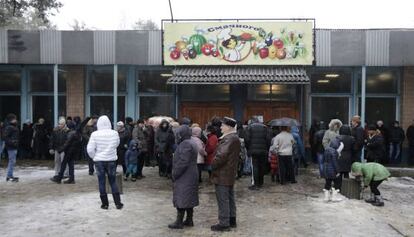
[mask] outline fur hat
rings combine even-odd
[[[225,117],[222,119],[222,123],[233,128],[236,128],[237,122],[235,119],[229,117]]]

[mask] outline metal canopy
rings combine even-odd
[[[177,68],[173,70],[173,76],[167,80],[167,84],[185,85],[188,84],[306,84],[310,83],[310,80],[306,73],[305,69],[301,67],[185,67],[181,68]]]

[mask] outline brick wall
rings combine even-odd
[[[403,71],[402,92],[402,100],[401,107],[402,105],[401,112],[402,110],[401,117],[402,124],[401,124],[405,131],[411,123],[411,122],[414,118],[414,67],[405,67]]]
[[[66,94],[66,100],[67,116],[79,116],[84,119],[85,103],[85,88],[86,68],[83,66],[67,66],[63,69],[67,72],[67,78],[66,85],[67,89]]]

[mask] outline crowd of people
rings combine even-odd
[[[251,191],[259,190],[263,187],[265,174],[270,173],[270,182],[278,182],[283,185],[296,183],[299,165],[308,166],[304,144],[299,126],[290,125],[269,126],[254,115],[245,125],[229,117],[215,117],[203,128],[186,117],[178,121],[163,120],[154,127],[147,118],[135,121],[131,118],[112,124],[107,116],[94,116],[81,120],[78,116],[73,119],[61,117],[56,127],[50,130],[42,118],[33,126],[27,121],[20,132],[16,115],[10,114],[2,126],[0,144],[3,151],[3,144],[8,157],[7,180],[16,182],[20,179],[12,174],[17,155],[26,158],[31,156],[41,159],[54,156],[54,175],[50,181],[60,183],[75,184],[74,161],[82,157],[88,161],[89,175],[97,174],[102,209],[108,209],[109,204],[105,186],[106,178],[108,178],[116,208],[123,208],[116,182],[116,168],[121,165],[124,180],[134,182],[144,178],[143,166],[158,166],[158,175],[173,181],[173,204],[177,211],[177,220],[168,227],[175,229],[193,225],[193,208],[199,204],[198,193],[199,184],[203,182],[202,172],[208,172],[208,183],[214,184],[219,210],[219,223],[210,227],[215,231],[225,231],[236,226],[236,209],[234,193],[235,180],[245,175],[251,176]],[[336,119],[332,119],[326,128],[324,121],[313,123],[309,132],[312,158],[318,165],[320,177],[325,179],[324,200],[336,202],[341,200],[339,194],[343,179],[348,179],[352,175],[361,179],[366,187],[370,187],[372,195],[366,201],[376,206],[385,205],[377,187],[389,176],[389,171],[381,164],[396,161],[401,153],[401,145],[406,136],[396,120],[391,129],[385,129],[381,121],[374,125],[361,126],[360,116],[354,116],[349,126]],[[414,121],[407,131],[410,148],[411,159],[414,153]]]

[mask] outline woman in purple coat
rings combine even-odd
[[[193,208],[199,205],[198,190],[198,178],[197,157],[198,151],[195,143],[191,139],[192,133],[190,128],[186,125],[182,125],[176,132],[176,139],[178,146],[174,154],[172,171],[173,189],[173,204],[177,211],[177,217],[176,221],[168,226],[170,229],[181,229],[185,226],[193,226]],[[182,222],[186,211],[187,215],[186,220]]]

